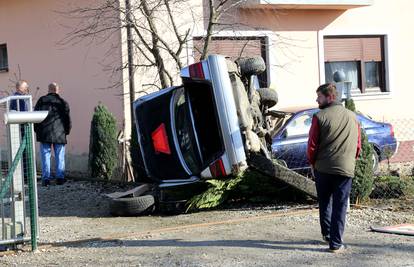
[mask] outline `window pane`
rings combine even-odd
[[[365,69],[366,87],[369,88],[376,87],[380,87],[380,62],[376,62],[372,61],[374,62],[365,62]]]
[[[356,61],[343,61],[339,62],[325,62],[325,79],[327,83],[332,82],[334,82],[333,77],[334,73],[337,71],[343,71],[345,74],[345,81],[350,81],[352,85],[351,84],[351,89],[355,89],[359,88],[360,81],[359,80],[360,75],[359,74],[358,62]]]
[[[311,126],[312,118],[312,114],[304,114],[293,120],[292,120],[286,128],[287,133],[287,137],[301,136],[308,135]]]
[[[5,44],[1,45],[0,46],[0,70],[5,69],[9,68],[8,67],[7,50],[7,48]]]
[[[190,112],[187,99],[183,88],[177,91],[177,96],[175,106],[175,123],[177,136],[180,148],[185,161],[192,173],[197,173],[201,170],[199,168],[201,164],[200,163],[199,155],[194,132],[193,126],[191,122]]]

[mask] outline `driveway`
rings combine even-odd
[[[0,260],[2,266],[172,266],[359,266],[414,266],[414,237],[375,233],[368,231],[370,225],[385,225],[414,222],[413,212],[395,212],[371,209],[353,209],[349,212],[345,238],[348,248],[343,254],[333,254],[326,252],[327,245],[322,242],[320,237],[317,211],[313,206],[299,205],[275,205],[258,208],[240,208],[229,210],[203,212],[173,216],[119,217],[109,217],[105,199],[101,194],[117,190],[116,186],[89,182],[71,181],[65,185],[39,189],[40,237],[39,252],[35,253],[23,251],[11,254],[6,253]]]

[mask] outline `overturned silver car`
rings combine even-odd
[[[238,173],[247,168],[249,159],[257,155],[268,159],[271,165],[271,140],[275,125],[267,118],[276,114],[267,110],[278,103],[277,92],[269,88],[257,88],[255,80],[258,74],[265,70],[265,64],[262,58],[242,58],[233,62],[220,55],[210,55],[207,59],[184,68],[181,71],[182,85],[170,87],[137,99],[134,103],[134,116],[139,147],[139,152],[135,156],[140,182],[153,184],[151,194],[155,197],[154,201],[146,201],[147,205],[152,202],[165,203],[170,202],[175,203],[174,199],[169,199],[167,192],[173,188],[184,187],[211,178],[223,177]],[[121,204],[117,203],[111,213],[119,214]],[[191,189],[187,189],[190,195],[196,193]],[[119,201],[128,201],[118,197]],[[136,202],[140,199],[135,194]],[[143,207],[138,210],[143,210],[148,207]]]

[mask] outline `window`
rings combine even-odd
[[[325,66],[325,82],[333,82],[333,76],[336,71],[341,71],[345,73],[345,81],[351,82],[351,94],[354,95],[369,93],[375,93],[388,92],[388,88],[386,87],[385,76],[384,41],[384,36],[330,36],[324,38]]]
[[[187,98],[185,92],[184,88],[182,88],[177,90],[174,96],[175,105],[174,117],[176,128],[176,132],[180,148],[185,161],[188,167],[192,173],[198,173],[199,171],[200,161],[198,147],[196,138],[194,134],[194,130],[190,116],[190,111]]]
[[[304,113],[306,114],[301,115],[290,122],[286,128],[286,137],[291,137],[304,136],[309,134],[309,131],[311,126],[312,118],[312,114]]]
[[[261,56],[266,62],[266,50],[267,46],[265,37],[233,37],[230,36],[226,37],[212,37],[209,50],[209,54],[219,54],[227,56],[232,60],[234,60],[240,57],[250,57]],[[202,49],[204,44],[204,38],[200,37],[196,37],[193,39],[194,47],[194,57],[197,62],[200,57]],[[267,70],[257,76],[260,87],[268,87],[267,80]]]
[[[8,63],[7,48],[6,44],[0,44],[0,72],[3,71],[8,71]]]

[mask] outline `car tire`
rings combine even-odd
[[[262,106],[267,106],[267,108],[270,108],[274,106],[278,103],[278,95],[276,91],[270,88],[260,88],[257,90],[260,96],[260,102]]]
[[[266,67],[266,65],[262,57],[258,56],[259,57],[252,57],[240,58],[236,60],[236,62],[239,66],[240,67],[241,75],[244,77],[248,77],[252,75],[256,75],[261,73],[265,71]]]
[[[374,148],[373,155],[373,173],[375,174],[379,173],[379,157],[378,153]]]
[[[155,203],[154,195],[143,195],[145,196],[133,197],[129,197],[113,199],[110,200],[109,207],[111,215],[116,216],[133,216],[142,215],[148,213],[152,211]]]

